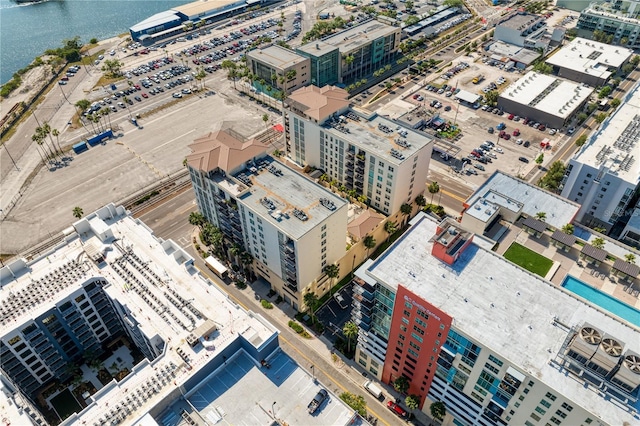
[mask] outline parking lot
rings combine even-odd
[[[324,336],[334,344],[338,337],[342,337],[342,329],[345,323],[351,320],[351,304],[353,299],[352,294],[352,284],[350,283],[341,289],[320,308],[316,313],[317,319],[324,324],[325,328]]]

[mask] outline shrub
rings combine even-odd
[[[272,309],[273,307],[273,305],[268,301],[264,299],[262,299],[261,302],[262,307],[266,309]]]
[[[304,330],[302,326],[296,322],[292,320],[290,320],[288,324],[289,326],[290,327],[299,334],[303,332]]]

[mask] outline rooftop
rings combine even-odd
[[[242,336],[244,344],[256,348],[277,338],[277,330],[259,316],[247,311],[230,301],[227,295],[198,273],[193,266],[193,259],[175,242],[156,238],[145,224],[126,214],[125,209],[111,204],[74,223],[74,228],[69,228],[66,240],[33,261],[17,260],[1,269],[3,289],[0,293],[0,305],[5,311],[9,309],[10,321],[3,324],[0,334],[3,340],[11,338],[25,325],[77,291],[89,280],[101,281],[106,294],[129,311],[128,321],[135,324],[163,352],[152,361],[145,359],[122,381],[110,383],[91,397],[89,404],[82,412],[67,419],[64,424],[72,424],[80,418],[88,424],[103,424],[107,416],[123,415],[125,423],[131,424],[160,403],[177,388],[190,379]],[[194,348],[184,343],[207,320],[215,322],[215,330],[206,335],[209,345],[197,344]],[[107,262],[95,263],[85,257],[88,245],[93,245]],[[17,308],[16,296],[24,302]],[[187,358],[178,354],[179,348]]]
[[[552,362],[561,349],[569,331],[557,324],[578,327],[584,323],[598,324],[600,328],[626,344],[624,348],[637,353],[640,348],[640,334],[637,328],[587,303],[582,299],[507,261],[493,252],[472,243],[452,266],[448,266],[431,254],[437,223],[431,218],[421,213],[412,220],[410,229],[383,255],[367,267],[365,274],[391,288],[404,287],[450,315],[454,318],[453,326],[507,359],[512,363],[599,417],[608,424],[635,424],[639,419],[624,406],[604,398],[595,387],[588,387]]]
[[[172,10],[182,13],[190,18],[194,18],[225,7],[236,4],[239,5],[245,5],[246,1],[244,0],[200,0],[174,7]]]
[[[500,26],[520,31],[530,27],[538,22],[543,21],[543,19],[541,16],[525,13],[518,13],[511,16],[498,23],[496,26]]]
[[[397,32],[399,33],[402,29],[388,25],[375,20],[372,20],[324,38],[323,41],[334,46],[337,46],[342,54],[346,54],[371,43],[376,39],[390,35]]]
[[[179,21],[180,18],[175,11],[171,10],[167,10],[153,15],[138,23],[130,27],[130,31],[137,32],[145,30],[168,23],[175,21]]]
[[[605,167],[609,174],[617,176],[621,179],[633,183],[637,183],[640,176],[640,164],[635,157],[640,139],[640,85],[636,84],[635,88],[624,98],[629,99],[618,107],[614,114],[600,126],[599,130],[589,138],[588,143],[583,146],[573,159],[578,162],[589,165],[597,169]]]
[[[330,191],[270,157],[266,157],[255,161],[256,164],[237,173],[234,177],[250,189],[239,196],[240,201],[253,211],[265,213],[262,217],[293,239],[298,239],[333,214],[343,209],[346,218],[347,201],[339,197]]]
[[[478,198],[483,198],[490,202],[498,204],[502,207],[515,211],[521,208],[523,213],[534,218],[538,212],[546,212],[545,222],[551,227],[560,228],[573,220],[579,209],[580,205],[514,177],[497,170],[493,175],[468,198],[465,204],[471,206]],[[512,201],[504,203],[503,198]]]
[[[531,71],[505,89],[500,95],[501,98],[509,99],[510,101],[529,106],[557,117],[568,118],[591,94],[594,90],[587,86],[558,78],[554,76],[541,74]]]
[[[631,57],[633,51],[629,49],[598,42],[582,38],[576,38],[545,60],[548,64],[606,79]]]
[[[248,58],[253,58],[257,61],[267,64],[274,68],[282,70],[286,70],[295,65],[301,62],[308,61],[306,57],[300,55],[284,47],[277,45],[271,45],[271,46],[261,49],[254,50],[247,53]]]
[[[488,202],[485,198],[477,198],[469,207],[465,212],[465,215],[468,215],[476,219],[486,223],[493,219],[494,215],[499,208],[498,204],[492,202]]]
[[[298,52],[302,52],[307,54],[311,56],[318,57],[331,52],[337,48],[333,44],[327,43],[321,40],[316,40],[301,46],[296,49]]]
[[[366,116],[355,111],[350,111],[336,119],[325,122],[324,131],[363,149],[392,164],[401,164],[417,152],[434,142],[431,137],[416,131],[397,122],[376,114]]]
[[[219,130],[197,138],[189,147],[193,152],[185,157],[189,166],[196,170],[209,171],[219,168],[226,172],[232,172],[238,167],[247,161],[265,152],[269,149],[268,145],[262,143],[255,139],[244,141],[242,137],[228,130]]]
[[[305,115],[319,122],[323,121],[329,116],[348,107],[350,103],[348,99],[349,95],[347,91],[341,88],[327,85],[320,88],[314,85],[310,85],[298,89],[292,92],[287,98],[287,102],[294,111],[300,111]]]

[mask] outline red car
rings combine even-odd
[[[137,91],[141,90],[141,88],[139,84],[135,84],[134,86],[136,90],[139,90]]]
[[[406,410],[405,410],[397,404],[392,401],[389,401],[387,405],[388,408],[397,415],[402,418],[406,418],[408,414]]]
[[[514,116],[514,114],[509,114],[508,118],[509,120],[513,120]]]
[[[506,140],[510,140],[511,135],[507,133],[506,132],[503,136],[504,139]]]
[[[148,95],[145,93],[141,93],[141,96],[144,98],[148,98]]]
[[[547,130],[546,129],[546,126],[544,125],[540,125],[538,128],[538,130],[543,131]]]
[[[515,129],[513,132],[513,136],[519,136],[520,134],[520,133],[519,129]]]

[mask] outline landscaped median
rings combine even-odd
[[[504,254],[504,258],[518,265],[527,270],[544,278],[552,266],[553,265],[553,261],[541,255],[534,251],[515,242],[514,241]]]

